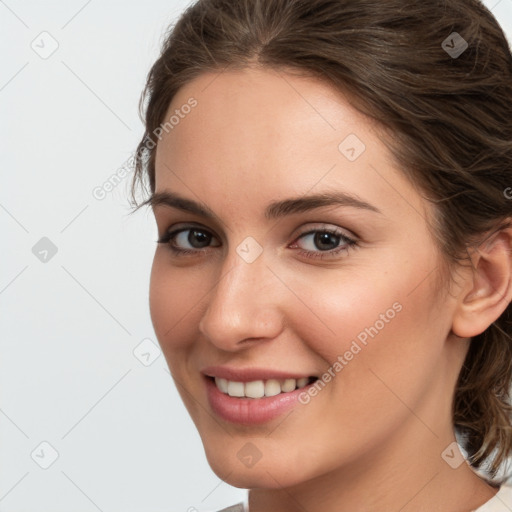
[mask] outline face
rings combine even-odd
[[[156,334],[182,398],[200,434],[211,468],[232,485],[251,488],[296,485],[331,472],[369,468],[376,458],[394,453],[398,458],[417,442],[432,443],[432,431],[449,425],[451,393],[463,354],[450,358],[447,341],[454,303],[434,285],[441,259],[427,226],[428,205],[395,167],[372,122],[356,111],[345,96],[319,80],[280,72],[247,68],[242,71],[203,74],[178,91],[165,118],[175,114],[172,129],[165,130],[157,148],[154,210],[160,241],[155,253],[150,284],[150,311]]]

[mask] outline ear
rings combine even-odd
[[[484,332],[493,322],[499,318],[512,299],[512,227],[497,231],[478,247],[471,256],[472,266],[463,273],[465,281],[461,287],[456,308],[454,312],[452,327],[452,332],[459,337],[470,338]]]

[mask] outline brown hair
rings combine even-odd
[[[200,0],[188,7],[167,35],[160,56],[150,70],[140,106],[145,115],[145,133],[137,148],[132,186],[132,200],[137,209],[149,202],[136,205],[135,190],[138,184],[154,193],[155,181],[155,151],[160,125],[177,90],[204,72],[258,66],[290,70],[324,80],[354,100],[354,107],[375,121],[388,135],[384,141],[404,174],[434,206],[434,217],[430,227],[449,266],[468,260],[468,247],[476,247],[487,233],[503,228],[512,212],[512,202],[505,190],[512,185],[512,56],[504,33],[488,9],[478,0]],[[494,478],[512,452],[512,408],[510,401],[512,374],[512,311],[510,303],[500,318],[472,340],[456,386],[453,404],[453,423],[471,465]],[[458,43],[468,43],[466,50]]]

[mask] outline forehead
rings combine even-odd
[[[281,71],[248,68],[243,70],[204,73],[178,90],[166,114],[166,119],[183,109],[187,110],[186,105],[192,98],[197,101],[197,105],[181,119],[180,126],[175,126],[172,131],[173,135],[189,135],[187,127],[193,124],[194,134],[202,136],[207,142],[224,141],[228,135],[232,141],[243,140],[245,134],[253,136],[258,131],[258,138],[255,142],[275,141],[276,136],[281,142],[291,138],[302,139],[306,138],[314,142],[325,139],[325,135],[335,136],[348,125],[354,130],[361,132],[369,130],[371,126],[367,120],[349,104],[349,101],[342,92],[336,90],[327,83],[311,77],[301,77]],[[187,118],[195,120],[199,119],[200,127],[192,121],[181,123]]]
[[[300,77],[279,71],[247,68],[243,70],[203,74],[181,88],[173,99],[164,119],[169,129],[162,131],[162,138],[157,147],[157,171],[163,162],[179,167],[186,163],[201,167],[203,162],[209,162],[209,170],[220,162],[225,166],[238,166],[238,171],[253,174],[259,166],[264,165],[289,171],[291,166],[296,172],[298,160],[313,168],[327,160],[338,161],[341,155],[339,145],[349,136],[360,141],[358,151],[364,148],[382,159],[384,150],[380,145],[371,123],[352,107],[344,95],[326,83],[310,77]]]
[[[410,211],[410,207],[420,210],[424,205],[398,171],[387,149],[380,139],[378,130],[371,120],[356,110],[347,96],[321,80],[273,70],[249,69],[202,74],[179,90],[168,109],[164,122],[173,117],[172,128],[162,132],[156,155],[156,191],[175,190],[190,197],[191,193],[210,205],[215,206],[208,198],[237,207],[252,208],[256,203],[267,204],[273,199],[335,189],[348,191],[386,210],[386,205]],[[409,205],[399,205],[404,195],[409,198]]]

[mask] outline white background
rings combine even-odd
[[[157,56],[165,29],[189,3],[176,0],[141,2],[82,0],[45,2],[0,0],[1,65],[0,70],[0,223],[2,246],[0,270],[0,441],[0,511],[106,512],[214,510],[242,500],[246,491],[230,487],[209,470],[197,432],[177,394],[162,355],[146,367],[132,353],[143,339],[156,340],[149,316],[148,297],[149,275],[157,232],[149,208],[131,216],[127,198],[131,175],[100,201],[91,192],[122,167],[133,152],[143,131],[138,114],[138,102],[149,68]],[[486,1],[510,38],[512,34],[512,0]],[[42,263],[31,250],[45,236],[57,247],[57,254]],[[59,45],[54,54],[44,60],[31,48],[32,44],[51,48],[52,40],[40,35],[45,30]],[[58,459],[46,470],[39,465],[51,462],[52,450],[40,442],[48,442],[58,453]]]

